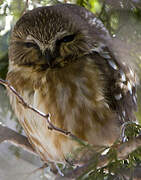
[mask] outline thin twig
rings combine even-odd
[[[42,117],[46,119],[47,123],[49,124],[48,129],[53,130],[62,134],[66,136],[68,136],[84,145],[87,144],[82,140],[80,139],[70,132],[57,127],[51,123],[50,116],[51,116],[50,114],[46,114],[42,112],[37,109],[32,107],[31,105],[27,104],[19,94],[9,82],[4,80],[0,79],[0,84],[4,85],[7,88],[14,94],[15,94],[15,95],[19,101],[19,103],[21,103],[24,107],[29,109],[31,110]]]
[[[105,7],[106,3],[105,0],[103,1],[105,2],[103,2],[101,11],[98,17],[100,20],[101,18],[101,17],[103,13],[104,9],[105,11]]]
[[[29,0],[26,0],[24,11],[23,13],[27,13],[26,12],[28,8],[29,2]]]

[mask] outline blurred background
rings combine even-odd
[[[22,15],[26,10],[30,10],[37,7],[41,6],[50,5],[58,3],[74,3],[85,7],[91,11],[96,14],[97,17],[101,19],[109,31],[112,37],[116,39],[116,38],[121,40],[125,46],[121,46],[117,43],[116,46],[120,51],[122,55],[122,58],[126,59],[128,58],[135,64],[137,73],[139,77],[138,94],[138,111],[136,114],[137,118],[141,123],[141,88],[140,84],[141,70],[141,0],[76,0],[64,0],[60,1],[52,0],[0,0],[0,78],[5,79],[7,71],[8,63],[8,47],[10,35],[13,27],[16,22]],[[42,170],[37,169],[43,165],[39,158],[21,149],[7,143],[2,143],[0,146],[0,180],[21,180],[28,179],[26,180],[46,179],[46,176]],[[20,133],[24,134],[22,129],[14,115],[9,104],[9,103],[5,89],[1,84],[0,86],[0,123],[2,123],[14,130]],[[50,178],[53,179],[53,177]]]

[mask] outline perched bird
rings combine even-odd
[[[76,5],[66,4],[57,4],[57,5],[45,7],[40,7],[27,12],[19,19],[14,28],[11,37],[9,49],[9,70],[7,75],[7,79],[28,104],[46,114],[51,113],[50,121],[57,127],[70,132],[79,138],[91,144],[98,146],[110,145],[119,137],[121,124],[128,121],[135,121],[135,117],[134,112],[137,106],[136,99],[136,77],[132,68],[115,56],[108,42],[111,41],[111,37],[101,21],[90,12],[84,8]],[[11,92],[9,92],[10,102],[31,144],[36,151],[45,162],[64,162],[68,154],[75,151],[80,146],[79,143],[60,133],[52,131],[48,128],[48,124],[46,120],[29,109],[24,107]]]

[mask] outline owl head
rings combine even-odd
[[[22,16],[16,24],[13,31],[10,43],[9,53],[10,59],[10,63],[20,66],[35,68],[39,70],[46,70],[46,68],[54,68],[63,67],[73,61],[75,62],[77,60],[81,57],[91,53],[92,49],[97,46],[97,42],[102,41],[108,36],[108,34],[102,23],[91,13],[84,8],[75,5],[65,4],[58,4],[58,5],[46,7],[40,7],[33,10],[29,11]]]

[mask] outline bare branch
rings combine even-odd
[[[25,150],[32,153],[37,155],[36,153],[28,141],[27,137],[24,136],[16,132],[11,129],[9,129],[9,128],[2,125],[0,125],[0,143],[4,142],[8,142],[19,147],[21,147]]]
[[[26,13],[27,9],[28,9],[29,1],[30,0],[26,0],[25,7],[23,13],[23,14]]]
[[[70,132],[57,127],[51,123],[50,116],[50,114],[46,114],[42,112],[37,109],[32,107],[31,105],[27,104],[19,94],[9,82],[4,80],[0,79],[0,84],[4,85],[7,88],[14,94],[15,94],[15,95],[19,101],[19,103],[20,103],[25,107],[23,108],[27,108],[34,112],[45,119],[46,119],[47,122],[49,126],[48,125],[48,129],[53,130],[66,136],[68,136],[84,145],[87,143],[77,137],[73,134]]]

